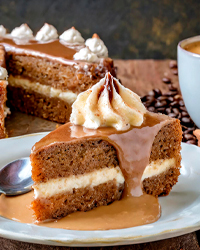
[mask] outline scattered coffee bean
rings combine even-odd
[[[170,84],[171,83],[171,79],[167,77],[163,77],[162,81],[166,84]]]
[[[168,116],[170,116],[172,118],[176,118],[177,115],[173,113],[169,113]]]
[[[183,117],[181,120],[181,122],[185,125],[187,125],[191,124],[191,119],[188,117]]]
[[[171,72],[175,75],[178,75],[178,71],[179,70],[175,69]]]
[[[184,134],[184,138],[187,140],[195,140],[195,137],[191,134]]]
[[[169,62],[169,67],[172,68],[170,69],[177,68],[177,62],[174,60],[172,60]]]
[[[156,112],[156,111],[155,107],[151,106],[149,108],[148,106],[148,111],[152,112]]]
[[[196,140],[189,140],[185,142],[188,144],[195,144],[193,145],[197,144],[197,141]]]

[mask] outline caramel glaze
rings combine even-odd
[[[46,42],[39,42],[35,40],[28,40],[14,39],[7,37],[3,37],[5,38],[0,38],[0,44],[2,44],[5,48],[7,52],[12,51],[12,53],[16,53],[22,55],[30,55],[30,56],[46,58],[52,60],[58,61],[64,64],[71,65],[76,64],[79,62],[74,60],[73,61],[73,56],[76,52],[80,50],[80,48],[85,46],[70,46],[61,41],[57,39]]]
[[[125,178],[125,187],[121,201],[116,201],[107,206],[102,206],[87,212],[78,212],[69,215],[59,221],[49,222],[38,224],[41,226],[79,230],[102,230],[126,228],[155,222],[160,216],[160,206],[157,198],[142,193],[141,183],[141,179],[144,169],[148,165],[152,144],[156,135],[162,127],[168,124],[172,120],[163,115],[147,113],[144,118],[143,126],[137,127],[133,127],[124,132],[115,130],[114,128],[100,128],[96,130],[85,129],[83,126],[76,126],[70,123],[64,125],[52,132],[35,144],[32,150],[32,154],[36,153],[38,150],[49,147],[53,143],[59,144],[64,142],[67,143],[95,138],[106,140],[116,148],[120,166]],[[32,213],[31,209],[26,208],[30,205],[33,198],[33,193],[29,193],[18,197],[7,197],[1,194],[0,201],[0,215],[15,220],[26,223],[33,223]]]

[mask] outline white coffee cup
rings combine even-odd
[[[200,128],[200,54],[193,53],[184,49],[185,46],[191,43],[199,41],[200,43],[200,36],[194,36],[196,37],[189,38],[179,42],[178,47],[178,68],[179,82],[181,91],[186,108],[189,114],[196,125]]]

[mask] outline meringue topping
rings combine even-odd
[[[37,41],[47,41],[49,40],[58,38],[58,34],[56,28],[52,25],[47,24],[49,23],[45,23],[43,27],[37,32],[36,37],[35,37]]]
[[[95,54],[88,49],[90,48],[84,47],[86,48],[82,48],[79,52],[75,53],[73,57],[75,60],[86,61],[91,62],[95,62],[99,60],[96,54]]]
[[[6,30],[4,26],[2,25],[0,25],[0,37],[2,37],[6,35]]]
[[[77,125],[82,125],[87,128],[93,129],[97,129],[99,127],[113,127],[116,129],[121,131],[129,129],[131,125],[134,126],[140,126],[143,122],[143,117],[146,112],[145,108],[141,101],[139,96],[128,89],[121,85],[117,79],[113,77],[110,73],[107,73],[105,78],[101,79],[98,83],[91,88],[84,92],[79,94],[76,100],[72,106],[72,111],[70,119],[71,122]]]
[[[94,34],[93,34],[92,38],[87,39],[85,43],[85,45],[89,47],[89,49],[99,57],[108,57],[108,50],[104,43],[99,37],[96,33]]]
[[[27,24],[22,24],[21,26],[17,27],[16,28],[12,30],[11,35],[11,36],[22,39],[23,38],[33,38],[33,33],[32,31]]]
[[[85,40],[84,39],[81,35],[81,33],[73,27],[72,28],[67,30],[60,35],[59,38],[67,43],[74,44],[80,44],[84,43]]]

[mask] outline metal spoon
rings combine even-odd
[[[32,190],[31,186],[33,185],[33,181],[31,177],[31,166],[29,157],[25,157],[27,158],[22,158],[14,161],[10,163],[3,167],[0,171],[0,194],[2,193],[6,195],[13,196],[23,194],[28,192]]]

